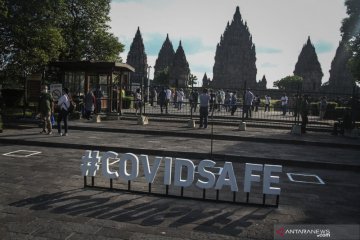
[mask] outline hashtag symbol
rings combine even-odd
[[[96,171],[99,170],[99,163],[101,158],[99,156],[99,151],[96,151],[86,150],[84,156],[82,156],[82,163],[80,169],[81,167],[82,176],[94,176],[96,175]]]

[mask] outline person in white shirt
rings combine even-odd
[[[268,111],[270,112],[270,107],[271,97],[267,95],[265,95],[265,112]]]
[[[167,110],[171,100],[172,92],[169,87],[166,89],[166,97],[165,101],[166,109],[166,114],[168,114],[168,111]]]
[[[185,95],[183,91],[183,89],[179,89],[181,90],[177,91],[177,98],[178,106],[178,110],[181,110],[182,108],[182,104],[184,100],[184,95]]]
[[[70,99],[68,94],[69,92],[67,88],[64,88],[63,90],[63,94],[58,100],[59,113],[57,118],[57,122],[58,132],[60,136],[67,136],[68,134],[68,116],[69,112],[68,110],[70,106]],[[62,133],[61,126],[61,121],[64,121],[64,133]]]
[[[285,115],[287,111],[288,101],[288,96],[287,98],[286,94],[285,92],[281,98],[281,102],[283,113],[283,115]]]

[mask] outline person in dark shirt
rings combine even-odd
[[[41,87],[43,88],[42,89],[39,101],[39,109],[40,115],[43,121],[43,128],[41,132],[42,133],[52,134],[52,129],[51,118],[53,111],[53,99],[49,92],[48,94],[48,89],[46,85],[45,85]],[[47,128],[47,133],[46,131]]]
[[[164,87],[163,86],[159,93],[159,102],[160,106],[161,114],[163,114],[163,109],[165,106],[166,112],[167,114],[168,110],[168,109],[166,101],[166,91]]]

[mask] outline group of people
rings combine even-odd
[[[200,128],[207,128],[208,122],[208,114],[216,109],[219,111],[223,108],[233,116],[238,106],[237,92],[233,92],[220,90],[216,91],[204,88],[200,95],[197,89],[191,91],[188,97],[192,112],[196,112],[199,104],[200,106]],[[306,125],[308,124],[309,106],[309,99],[308,95],[300,95],[296,94],[289,99],[284,92],[280,99],[283,116],[288,112],[292,111],[294,117],[301,116],[301,129],[302,133],[306,133]],[[173,99],[174,107],[181,111],[185,97],[185,93],[181,88],[173,92],[169,87],[162,87],[158,93],[156,88],[152,88],[149,97],[150,102],[152,106],[157,103],[159,104],[161,113],[165,112],[167,115],[169,105]],[[52,97],[45,84],[42,88],[39,103],[39,111],[44,122],[41,133],[52,134],[52,121],[55,105]],[[73,102],[71,97],[67,88],[64,88],[62,96],[58,100],[56,105],[59,113],[57,117],[57,128],[59,136],[67,136],[68,132],[68,119],[69,111]],[[92,112],[100,111],[101,107],[101,99],[104,95],[98,86],[94,91],[89,90],[84,97],[84,115],[86,119],[90,119]],[[261,100],[259,96],[256,95],[248,88],[243,95],[243,118],[252,118],[252,111],[258,111]],[[319,105],[319,120],[324,119],[328,103],[326,97],[321,97]],[[134,94],[136,114],[142,105],[142,96],[139,88]],[[264,112],[270,111],[271,97],[265,94],[264,105]],[[62,121],[64,124],[64,132],[62,132]],[[352,106],[352,109],[357,108]]]
[[[68,117],[70,112],[73,111],[75,104],[69,92],[68,88],[64,88],[61,97],[57,100],[56,105],[51,94],[50,94],[46,85],[41,86],[41,93],[39,99],[39,110],[40,116],[43,121],[43,125],[41,133],[50,135],[53,134],[52,128],[55,124],[55,120],[54,115],[55,107],[59,111],[56,119],[58,134],[61,136],[68,136]],[[99,112],[101,108],[101,98],[104,96],[98,85],[94,91],[90,90],[87,93],[84,97],[84,116],[86,119],[90,119],[93,112]],[[62,130],[62,121],[64,125],[64,133]]]
[[[53,134],[52,129],[52,124],[51,119],[54,113],[54,107],[55,109],[53,98],[48,91],[48,87],[45,85],[42,87],[39,102],[39,110],[41,117],[43,120],[43,127],[41,133],[47,134],[49,135]],[[69,111],[71,107],[72,101],[67,88],[64,87],[62,96],[57,100],[57,106],[59,113],[57,117],[57,129],[60,136],[68,136],[68,119]],[[64,122],[64,133],[62,130],[61,122]]]

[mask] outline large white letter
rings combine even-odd
[[[251,190],[251,182],[260,182],[260,175],[254,175],[253,176],[252,171],[263,171],[263,165],[261,164],[254,164],[246,163],[245,167],[245,171],[244,188],[244,192],[250,192]]]
[[[133,180],[138,177],[139,171],[139,162],[138,157],[134,154],[130,153],[126,153],[125,155],[124,153],[120,159],[119,168],[119,175],[126,180]],[[130,175],[127,171],[127,161],[131,161],[131,173]]]
[[[193,162],[191,160],[185,159],[176,158],[175,161],[175,167],[174,182],[174,186],[186,187],[191,186],[192,182],[193,184],[195,170],[195,166]],[[186,179],[182,179],[181,177],[183,166],[186,166],[187,168],[187,175]]]
[[[215,188],[219,190],[222,189],[223,185],[230,185],[231,187],[231,191],[238,191],[238,188],[236,178],[234,173],[233,166],[231,162],[225,162],[223,169],[217,181]],[[226,178],[228,174],[229,178]]]
[[[172,158],[170,157],[165,157],[164,162],[165,162],[164,177],[164,185],[171,185],[172,169]]]
[[[99,156],[99,151],[96,151],[86,150],[84,155],[82,157],[82,163],[80,169],[81,167],[82,176],[96,176],[96,173],[99,169],[99,164],[101,159]]]
[[[102,170],[102,174],[105,178],[110,179],[118,178],[118,176],[119,176],[117,171],[113,172],[110,171],[109,166],[109,161],[110,157],[112,159],[120,160],[116,157],[119,155],[115,152],[109,151],[105,153],[104,153],[102,157],[101,156]]]
[[[216,163],[214,161],[210,160],[201,160],[198,166],[198,173],[203,177],[208,179],[208,181],[203,181],[199,179],[198,180],[196,184],[197,187],[205,189],[208,189],[213,187],[216,179],[214,174],[210,171],[206,170],[205,167],[214,167]]]
[[[265,164],[264,167],[263,187],[263,193],[266,194],[276,195],[280,195],[281,189],[277,187],[271,187],[271,183],[279,183],[279,176],[272,176],[271,173],[274,172],[282,172],[282,166],[280,165],[269,165]]]
[[[155,177],[160,165],[162,158],[163,157],[155,157],[154,163],[152,169],[150,169],[148,157],[148,155],[140,155],[140,160],[143,166],[145,179],[149,183],[153,183]]]

